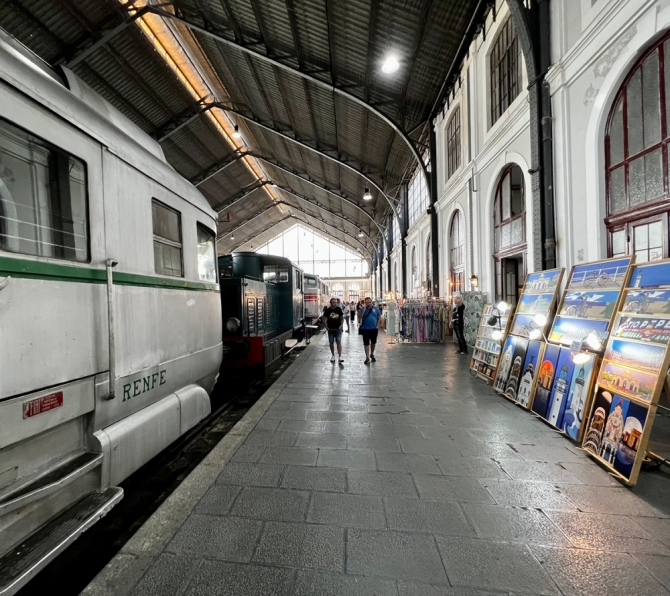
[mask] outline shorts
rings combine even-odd
[[[361,334],[363,338],[363,342],[364,346],[368,346],[371,344],[375,345],[377,341],[378,335],[378,328],[372,329],[361,329]]]
[[[339,329],[333,330],[328,329],[328,337],[329,343],[340,342],[341,342],[342,336],[342,330],[338,328]]]

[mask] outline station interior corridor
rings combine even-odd
[[[626,489],[565,438],[470,375],[467,356],[456,355],[450,345],[391,344],[386,333],[380,332],[376,363],[365,366],[362,342],[355,328],[343,338],[345,365],[331,364],[326,337],[320,335],[279,380],[274,395],[241,423],[239,446],[203,495],[189,503],[188,482],[172,496],[191,512],[180,523],[170,522],[139,532],[117,562],[134,558],[135,571],[116,576],[114,593],[141,596],[173,594],[242,596],[247,594],[457,596],[488,594],[654,596],[670,593],[670,477],[664,472],[643,472],[635,489]],[[84,594],[98,594],[92,585]]]

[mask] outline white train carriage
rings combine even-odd
[[[0,595],[11,594],[122,497],[118,484],[210,413],[209,394],[215,383],[222,357],[221,312],[215,254],[216,215],[202,195],[167,164],[160,146],[67,70],[58,75],[0,29]]]

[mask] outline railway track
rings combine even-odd
[[[297,346],[268,380],[264,381],[232,380],[228,378],[220,378],[212,394],[212,413],[198,425],[128,478],[120,485],[124,490],[124,498],[114,509],[46,567],[22,589],[18,592],[16,596],[41,596],[52,591],[57,585],[59,596],[77,596],[116,554],[130,538],[170,495],[175,489],[233,427],[295,359],[304,348]]]

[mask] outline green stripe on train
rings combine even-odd
[[[97,269],[13,258],[0,257],[0,276],[9,276],[17,278],[24,278],[83,283],[105,284],[107,280],[106,269]],[[113,279],[115,285],[191,290],[200,291],[219,291],[218,284],[188,281],[180,278],[173,279],[153,276],[119,272],[114,272]]]

